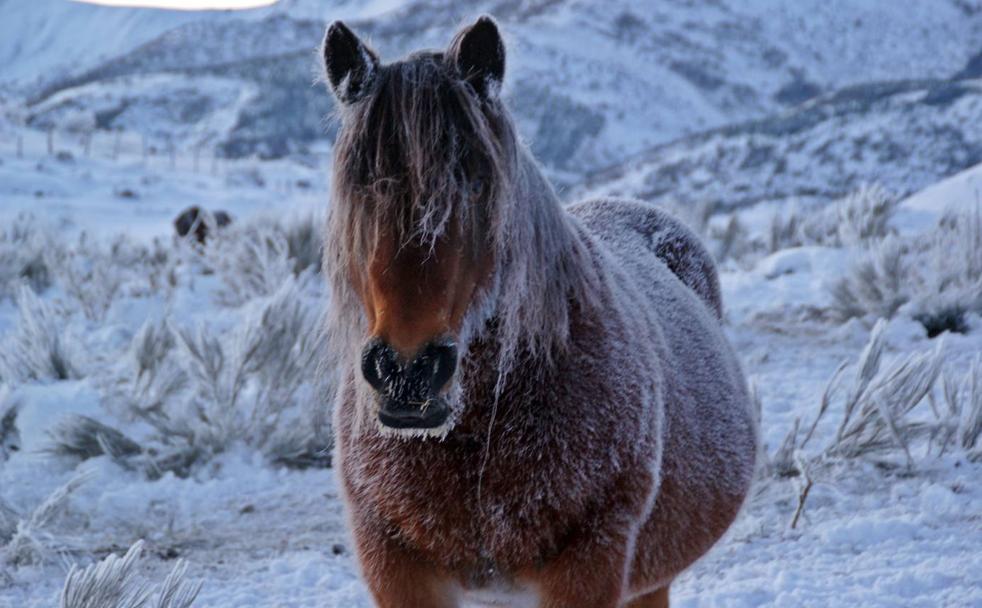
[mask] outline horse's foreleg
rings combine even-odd
[[[406,548],[380,530],[371,529],[365,526],[356,526],[355,534],[361,566],[365,580],[379,608],[453,608],[457,606],[454,589],[449,580],[438,568],[416,553]]]
[[[536,571],[530,578],[540,594],[542,608],[616,608],[622,605],[627,581],[627,571],[633,557],[633,542],[647,509],[650,489],[650,477],[642,473],[624,478],[611,497],[613,501],[579,526],[571,536],[562,552]]]
[[[540,594],[541,608],[617,608],[621,604],[620,599],[624,590],[624,569],[628,559],[624,551],[610,550],[604,555],[597,555],[590,543],[577,543],[575,547],[570,547],[558,558],[549,563],[539,572],[535,582]],[[616,539],[614,543],[625,546],[621,539]]]

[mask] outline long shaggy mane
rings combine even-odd
[[[369,91],[354,103],[339,104],[340,132],[334,148],[332,199],[327,218],[324,267],[333,292],[326,324],[336,365],[355,362],[368,335],[363,307],[351,286],[365,271],[382,234],[394,234],[405,244],[431,246],[457,221],[465,238],[480,239],[493,250],[494,268],[491,284],[471,305],[460,340],[460,355],[465,357],[469,341],[493,326],[498,349],[499,388],[513,367],[528,358],[549,358],[566,348],[571,303],[592,296],[597,278],[577,231],[560,205],[555,193],[518,135],[510,115],[499,98],[479,96],[469,83],[455,75],[440,53],[426,52],[380,68]]]

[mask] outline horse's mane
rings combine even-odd
[[[328,214],[324,266],[333,292],[328,315],[328,330],[334,356],[345,359],[362,346],[366,336],[364,311],[351,286],[352,273],[363,273],[382,231],[395,231],[403,243],[431,244],[446,231],[451,222],[461,222],[464,238],[486,238],[496,260],[492,283],[482,301],[472,306],[461,343],[483,331],[489,319],[494,319],[494,339],[499,345],[499,379],[527,356],[549,358],[566,347],[572,304],[595,292],[592,285],[597,279],[582,242],[552,188],[518,135],[509,113],[496,95],[486,99],[451,71],[440,53],[426,52],[380,68],[364,98],[338,108],[341,124],[335,147],[332,201]],[[484,184],[481,204],[472,203],[476,180]]]

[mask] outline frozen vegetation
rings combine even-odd
[[[0,608],[370,606],[348,541],[331,455],[330,371],[320,321],[330,303],[319,272],[331,129],[321,129],[327,94],[310,86],[309,59],[327,18],[319,4],[300,0],[242,15],[117,12],[57,2],[0,2],[0,9],[57,40],[72,23],[85,59],[72,67],[72,53],[18,40],[12,20],[1,20],[0,59],[17,67],[0,74],[0,530]],[[590,2],[535,2],[503,7],[501,18],[518,51],[508,90],[523,130],[568,195],[618,193],[668,204],[705,239],[721,266],[726,328],[756,392],[764,446],[756,486],[739,520],[717,547],[674,582],[672,606],[982,606],[982,160],[979,131],[978,3],[962,0],[882,14],[859,2],[800,2],[761,16],[762,3],[727,0],[719,3],[669,3],[647,16],[623,1],[602,14]],[[424,3],[335,3],[340,16],[359,20],[390,58],[404,47],[440,43],[462,16]],[[202,207],[208,238],[175,237],[173,219],[191,204]],[[582,41],[568,42],[570,24],[586,22]],[[233,222],[219,229],[216,211],[227,211]],[[303,95],[258,94],[300,87]]]
[[[33,171],[39,183],[52,177],[76,187],[28,211],[19,203],[34,196],[6,185],[3,194],[11,203],[0,245],[5,261],[0,320],[0,605],[127,606],[243,606],[368,605],[346,538],[330,457],[330,370],[324,370],[320,318],[328,301],[318,274],[320,217],[302,194],[292,212],[240,203],[227,177],[88,161],[4,159],[4,177]],[[729,213],[706,206],[678,210],[707,240],[722,263],[727,326],[757,392],[766,447],[754,496],[726,540],[677,582],[676,602],[685,605],[819,605],[844,596],[861,605],[973,605],[979,602],[978,510],[982,461],[982,318],[979,313],[979,210],[971,188],[946,188],[937,200],[899,199],[883,186],[867,186],[841,199],[773,211],[765,207]],[[236,217],[230,226],[213,229],[204,243],[171,235],[170,221],[183,208],[168,183],[198,179],[202,193]],[[120,213],[148,212],[133,224],[135,236],[105,231],[87,209],[103,192],[130,182],[145,184],[139,202],[117,201]],[[228,176],[250,173],[250,196],[276,195],[261,179],[283,169],[273,162],[228,167]],[[883,260],[871,277],[863,277],[871,260]],[[294,169],[312,180],[319,169]],[[951,180],[968,183],[973,171]]]

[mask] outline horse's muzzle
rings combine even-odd
[[[457,355],[455,346],[449,341],[428,343],[411,361],[404,362],[391,347],[381,340],[375,338],[363,350],[361,366],[364,378],[380,396],[379,421],[386,426],[399,429],[417,428],[424,429],[434,428],[443,424],[449,416],[449,407],[439,394],[452,377],[456,369]]]

